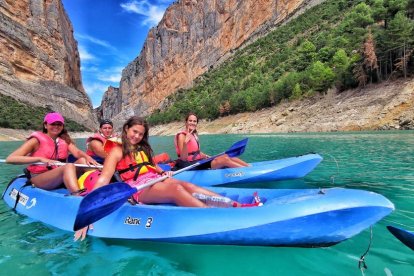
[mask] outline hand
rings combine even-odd
[[[165,175],[170,178],[171,177],[173,176],[173,172],[171,171],[165,171],[164,174]]]
[[[192,134],[194,130],[192,130],[186,134],[185,141],[184,141],[186,145],[191,139],[192,137]]]
[[[94,159],[90,156],[89,155],[86,157],[86,161],[87,165],[92,166],[90,165],[95,166],[102,165],[100,164]]]
[[[61,162],[56,160],[50,159],[49,159],[43,163],[46,163],[46,166],[49,167],[55,166],[61,163]]]
[[[93,226],[92,224],[79,230],[75,232],[74,236],[74,240],[75,242],[79,240],[79,238],[81,238],[80,241],[83,241],[85,238],[87,234],[88,230],[93,230]]]

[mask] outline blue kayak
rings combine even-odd
[[[332,188],[324,190],[314,189],[246,189],[213,187],[212,190],[243,203],[252,203],[253,193],[257,192],[264,206],[240,208],[200,208],[180,207],[172,205],[132,205],[127,202],[113,213],[94,223],[94,229],[88,235],[106,238],[133,239],[166,242],[200,244],[312,247],[330,246],[351,238],[389,214],[394,210],[394,205],[387,199],[381,195],[369,191],[338,188]],[[22,177],[12,181],[4,193],[4,200],[12,209],[15,205],[17,194],[20,196],[15,210],[21,214],[54,227],[67,231],[72,231],[75,219],[82,197],[68,195],[65,189],[48,191],[28,186],[22,187],[27,180]]]
[[[414,233],[403,229],[392,226],[387,226],[387,229],[398,239],[404,244],[408,247],[414,250]]]
[[[323,159],[319,154],[308,154],[300,156],[268,161],[250,163],[250,167],[234,168],[230,168],[211,170],[192,170],[183,172],[174,176],[175,178],[202,186],[211,186],[227,184],[236,184],[243,183],[262,182],[282,180],[294,179],[303,177],[313,170]]]

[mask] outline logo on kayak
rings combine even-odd
[[[226,177],[231,178],[236,177],[240,177],[244,176],[244,173],[242,172],[233,172],[235,173],[230,173],[223,175]]]
[[[141,223],[141,218],[134,218],[129,216],[125,219],[124,224],[131,225],[140,225]],[[146,219],[145,228],[151,228],[152,222],[153,224],[153,218],[151,217],[149,217]]]
[[[26,205],[26,209],[29,209],[35,206],[37,202],[36,198],[34,198],[30,200],[30,203],[27,207]]]
[[[21,192],[17,191],[19,190],[13,189],[10,194],[10,197],[15,200],[16,200],[18,193],[19,195],[19,203],[23,205],[23,206],[27,206],[26,205],[29,199],[29,197]],[[30,209],[32,206],[31,204]]]
[[[141,218],[133,218],[129,216],[125,219],[124,224],[133,225],[140,225],[141,223]]]

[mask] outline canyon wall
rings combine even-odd
[[[21,102],[34,106],[48,107],[53,110],[61,112],[64,116],[80,123],[90,128],[96,127],[96,117],[93,113],[91,101],[86,94],[83,87],[80,70],[80,59],[76,41],[73,35],[73,28],[60,0],[1,0],[0,5],[0,93],[12,97]]]

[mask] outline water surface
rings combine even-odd
[[[369,229],[350,239],[332,247],[324,248],[289,248],[242,246],[219,246],[175,244],[122,240],[90,238],[81,243],[74,243],[72,233],[61,231],[12,212],[4,203],[0,200],[0,234],[2,238],[0,242],[0,266],[2,275],[96,275],[292,275],[361,275],[358,265],[359,258],[367,249],[370,242],[370,233]],[[201,135],[202,150],[211,155],[225,151],[231,144],[245,137],[249,137],[249,143],[242,158],[248,162],[284,158],[314,152],[321,154],[325,159],[316,169],[303,179],[277,182],[256,183],[254,187],[271,188],[313,188],[342,187],[369,190],[384,195],[395,204],[396,210],[373,227],[373,237],[370,249],[365,258],[368,269],[364,271],[364,275],[410,275],[414,273],[414,252],[394,238],[386,229],[386,225],[394,225],[414,232],[414,131],[390,132],[270,134],[262,135]],[[156,153],[167,152],[174,157],[173,136],[168,137],[152,137],[151,142]],[[22,166],[0,164],[0,186],[3,191],[10,179],[21,172]],[[23,142],[0,142],[0,159],[4,158]],[[77,141],[79,147],[84,148],[84,139]],[[238,187],[248,187],[252,185],[243,184]]]

